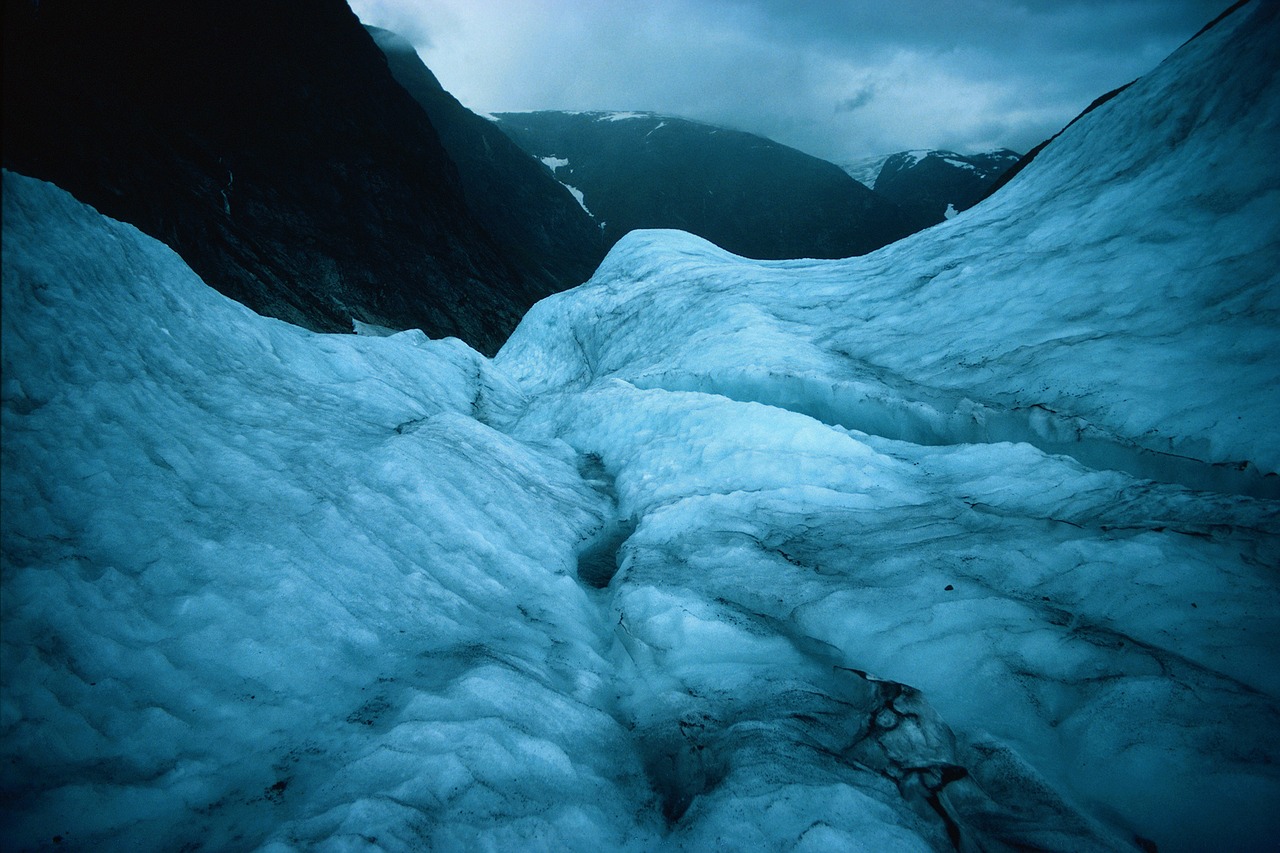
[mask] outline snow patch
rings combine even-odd
[[[975,172],[979,171],[975,165],[965,160],[947,156],[943,156],[939,159],[954,167],[961,169]]]
[[[897,156],[901,158],[902,165],[901,168],[906,169],[912,168],[922,161],[936,152],[929,149],[917,149],[898,153]]]
[[[586,213],[594,218],[594,214],[591,213],[585,202],[585,198],[583,192],[579,189],[566,183],[560,182],[573,196],[578,203]]]
[[[875,182],[883,166],[891,155],[876,155],[840,164],[841,168],[855,180],[870,189],[874,188]]]

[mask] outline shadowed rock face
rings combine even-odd
[[[352,319],[398,328],[419,327],[432,336],[456,335],[482,350],[494,352],[528,306],[551,290],[541,277],[522,274],[468,212],[458,175],[424,112],[393,79],[380,52],[341,0],[138,2],[105,4],[78,0],[10,0],[5,4],[4,166],[57,183],[104,212],[168,243],[212,286],[258,311],[319,331],[350,331]]]
[[[581,284],[591,276],[605,252],[602,231],[564,186],[557,182],[542,164],[520,148],[491,121],[471,112],[443,88],[433,73],[423,63],[410,42],[395,33],[376,27],[366,27],[385,56],[394,78],[426,112],[451,160],[457,167],[468,209],[520,269],[551,290],[561,290]]]
[[[525,150],[545,161],[561,182],[582,192],[584,206],[601,222],[609,246],[633,229],[673,228],[692,232],[736,254],[761,259],[846,257],[870,252],[910,233],[901,211],[848,176],[835,165],[755,135],[676,118],[640,113],[571,112],[499,113],[500,127]]]
[[[1018,161],[1019,155],[1007,148],[978,154],[962,155],[943,150],[900,152],[889,157],[882,166],[874,183],[874,190],[896,204],[905,212],[917,228],[928,227],[972,206],[985,197],[998,179]]]

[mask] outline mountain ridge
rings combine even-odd
[[[178,5],[149,0],[124,5],[58,0],[37,4],[8,0],[5,7],[4,166],[58,183],[109,215],[132,223],[178,249],[211,285],[265,314],[321,331],[351,331],[352,320],[396,328],[421,327],[434,336],[456,335],[494,352],[528,306],[553,289],[518,269],[469,213],[456,168],[419,105],[392,79],[386,59],[342,0],[288,0],[268,5],[200,0]]]
[[[510,140],[493,122],[470,111],[445,90],[409,41],[389,30],[365,26],[387,58],[393,76],[425,111],[459,173],[468,208],[518,266],[545,280],[547,292],[563,290],[587,280],[605,253],[600,229],[558,183],[549,179],[538,163]]]
[[[535,158],[557,163],[554,173],[561,182],[583,192],[585,206],[603,222],[606,242],[609,246],[633,229],[671,227],[696,233],[736,254],[754,258],[841,257],[869,252],[905,235],[909,230],[900,211],[847,176],[833,164],[756,135],[708,123],[650,113],[619,111],[543,111],[495,114],[499,127]]]
[[[916,149],[855,161],[842,166],[849,174],[899,206],[919,230],[939,223],[971,207],[989,195],[1005,173],[1016,165],[1021,156],[1006,147],[966,155],[943,149]]]

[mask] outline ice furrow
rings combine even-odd
[[[820,377],[746,371],[737,374],[716,375],[667,372],[636,377],[631,383],[640,388],[709,393],[740,402],[754,402],[805,415],[828,425],[903,442],[927,446],[1008,442],[1029,444],[1046,453],[1071,457],[1087,468],[1122,471],[1136,477],[1198,490],[1268,499],[1280,499],[1280,475],[1262,471],[1249,461],[1209,462],[1184,455],[1152,449],[1108,433],[1080,418],[1066,415],[1039,404],[1006,407],[932,394],[927,401],[900,395],[887,386],[858,381],[842,382]]]

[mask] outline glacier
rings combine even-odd
[[[1277,6],[1256,1],[1223,19],[1121,94],[1071,126],[996,196],[948,221],[868,256],[841,261],[746,261],[682,232],[635,232],[618,244],[588,284],[539,302],[492,361],[450,338],[316,334],[257,315],[211,290],[170,249],[38,180],[4,173],[0,603],[1,844],[5,849],[974,850],[1270,849],[1280,836],[1280,493],[1280,177],[1270,163],[1280,110]]]

